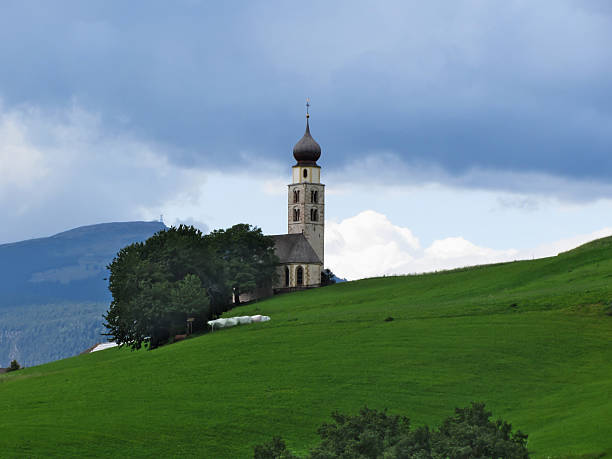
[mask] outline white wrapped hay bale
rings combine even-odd
[[[255,322],[265,322],[270,320],[269,316],[256,315],[252,316],[242,316],[227,318],[222,318],[209,321],[207,323],[213,331],[216,329],[228,328],[233,327],[237,325],[248,324]]]
[[[228,319],[223,318],[222,319],[218,319],[209,321],[207,322],[210,327],[211,325],[212,330],[216,329],[225,328],[227,320]]]

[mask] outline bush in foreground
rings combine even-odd
[[[431,429],[427,426],[411,429],[409,419],[402,416],[390,416],[384,411],[362,408],[358,415],[346,415],[336,412],[332,414],[333,423],[324,423],[317,431],[322,440],[309,454],[310,459],[355,458],[371,459],[420,458],[444,458],[461,459],[490,457],[495,458],[521,459],[529,457],[526,445],[528,436],[520,431],[512,432],[512,425],[503,420],[491,421],[492,413],[486,410],[484,403],[473,403],[468,407],[455,409],[455,415],[447,418],[438,429]],[[275,437],[271,442],[255,447],[254,459],[288,459],[296,457],[289,451],[281,438]]]

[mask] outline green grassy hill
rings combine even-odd
[[[232,311],[231,315],[260,313],[272,316],[272,321],[218,331],[149,352],[115,349],[47,364],[0,377],[0,456],[197,456],[215,458],[252,456],[252,447],[278,433],[295,452],[305,452],[316,440],[316,429],[335,410],[355,412],[364,405],[410,416],[414,424],[436,424],[457,406],[467,405],[471,400],[484,401],[493,412],[529,434],[529,447],[536,458],[612,454],[612,315],[612,238],[606,238],[552,258],[487,266],[418,276],[377,278],[278,297]]]

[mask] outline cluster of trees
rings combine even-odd
[[[437,428],[431,429],[427,426],[412,429],[408,418],[401,416],[391,416],[386,413],[366,408],[361,409],[358,415],[351,416],[338,413],[332,414],[333,423],[325,423],[318,430],[321,441],[310,453],[309,458],[314,459],[350,458],[377,459],[421,458],[426,459],[433,458],[438,459],[501,458],[524,459],[529,457],[526,446],[528,436],[520,431],[513,432],[511,424],[503,420],[491,421],[492,412],[487,411],[483,403],[473,403],[468,407],[455,409],[455,415],[449,417]],[[284,441],[277,436],[269,442],[255,447],[254,452],[254,459],[299,459],[288,450]]]
[[[226,230],[218,230],[206,235],[192,226],[183,225],[159,232],[142,243],[135,243],[121,249],[110,265],[109,289],[113,298],[108,311],[104,316],[108,336],[120,345],[127,344],[136,350],[148,342],[150,349],[157,347],[176,334],[185,333],[187,318],[194,318],[193,329],[203,328],[207,320],[216,317],[231,307],[232,299],[239,304],[239,294],[258,288],[271,285],[276,274],[277,259],[274,253],[274,244],[272,239],[263,235],[260,229],[247,224],[238,224]]]

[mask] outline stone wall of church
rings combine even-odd
[[[322,184],[302,183],[289,185],[288,190],[288,234],[295,234],[303,233],[319,258],[324,264],[324,238],[325,198],[324,191],[326,186]],[[317,193],[316,203],[313,200],[313,192]],[[316,212],[316,220],[312,219],[314,209]],[[296,218],[296,211],[299,212],[297,221]]]
[[[302,288],[310,288],[319,286],[321,281],[321,276],[322,266],[318,264],[293,263],[291,264],[285,264],[277,266],[277,278],[272,287],[260,288],[248,293],[242,293],[240,296],[240,302],[248,302],[269,297],[275,292],[298,290]],[[302,285],[297,285],[297,271],[298,267],[302,267],[303,277],[303,281]],[[289,269],[289,282],[287,286],[286,282],[286,273],[285,268]]]
[[[275,289],[294,288],[314,286],[320,285],[322,267],[318,264],[308,264],[292,263],[280,265],[277,269],[278,280],[274,287]],[[298,267],[302,268],[303,275],[302,284],[298,286]],[[289,281],[287,284],[287,271],[288,269]]]

